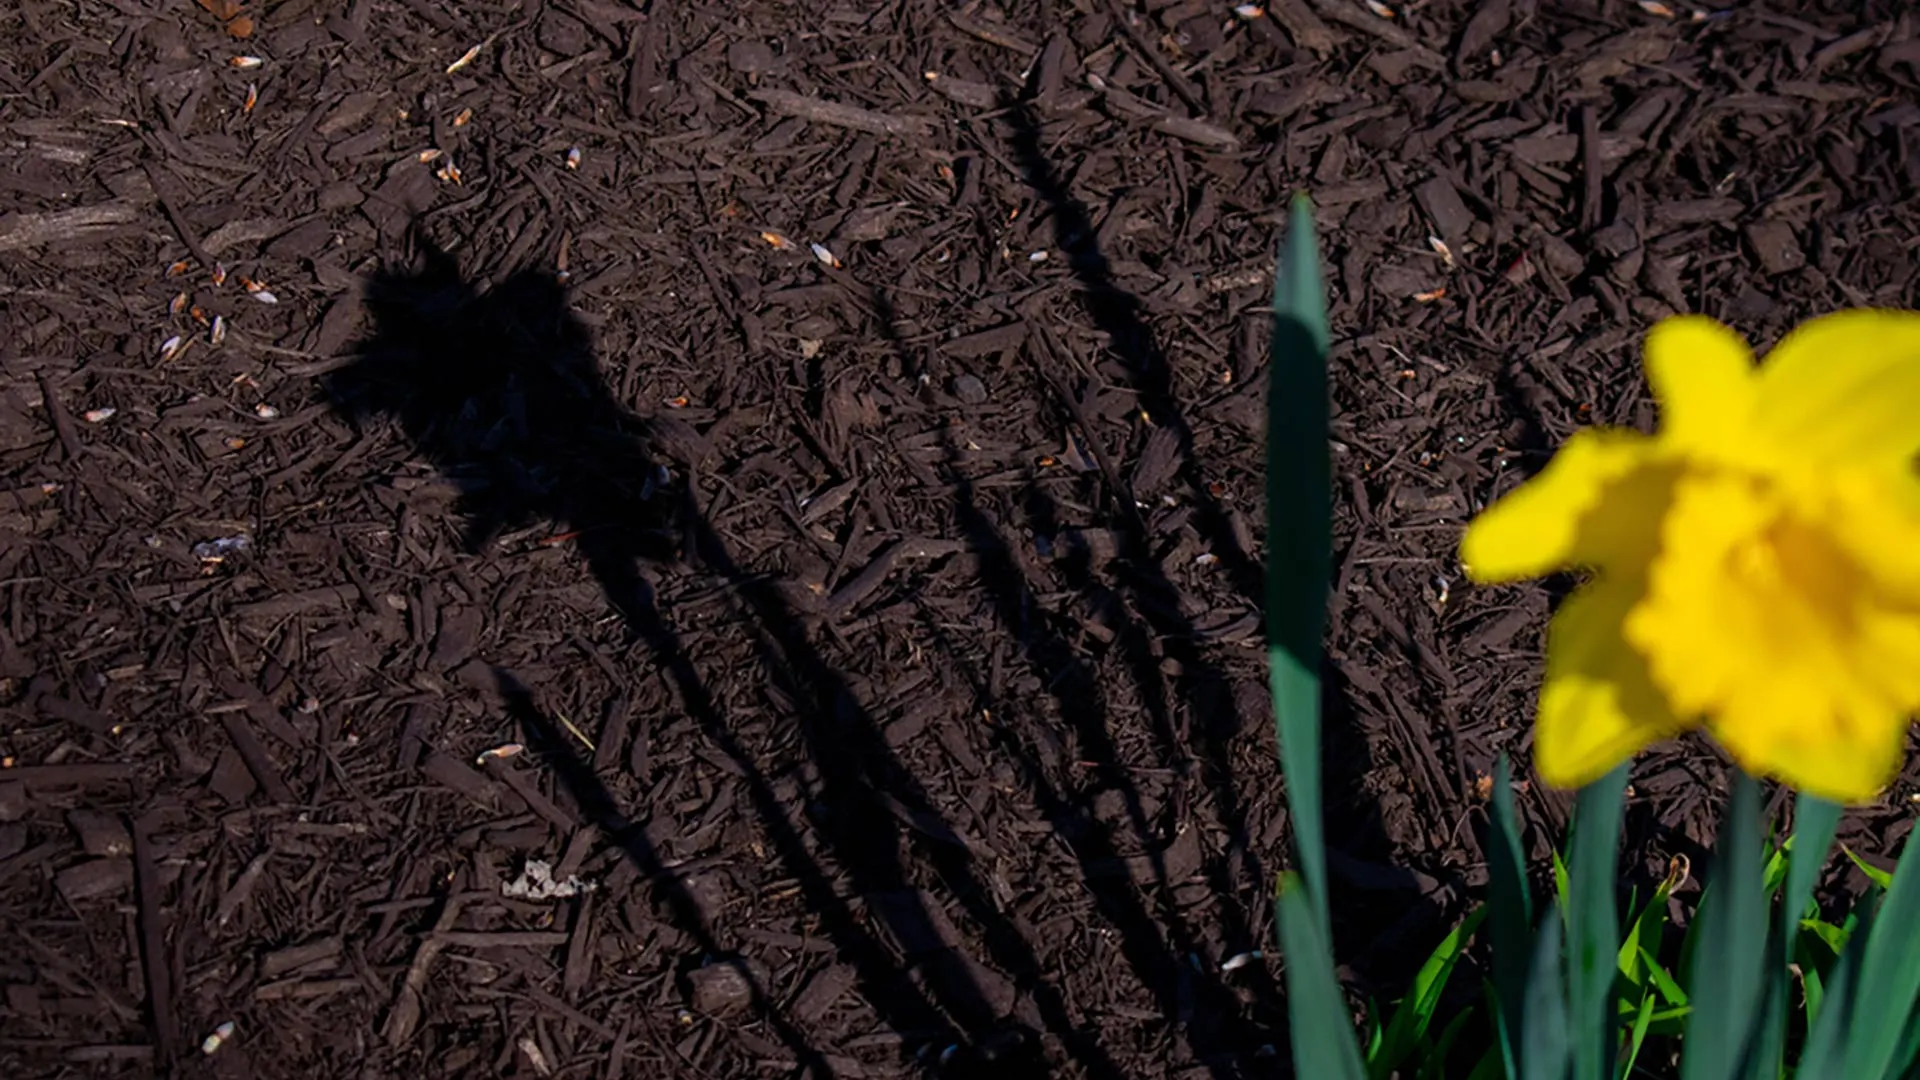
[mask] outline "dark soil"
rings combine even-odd
[[[947,3],[289,0],[238,10],[221,0],[22,1],[0,16],[0,718],[0,1073],[10,1076],[1244,1077],[1285,1073],[1277,962],[1223,963],[1270,941],[1269,891],[1289,839],[1265,704],[1261,617],[1263,355],[1271,259],[1289,193],[1316,194],[1333,301],[1337,517],[1327,760],[1338,953],[1356,990],[1390,996],[1484,882],[1480,805],[1497,753],[1524,758],[1551,587],[1466,588],[1453,553],[1463,521],[1582,423],[1653,423],[1636,349],[1649,322],[1676,309],[1717,314],[1762,343],[1830,307],[1914,304],[1920,180],[1920,42],[1904,3],[1694,4],[1425,2],[1387,21],[1356,0],[1274,0],[1247,19],[1210,0]],[[1724,767],[1693,741],[1645,757],[1628,821],[1628,878],[1708,841]],[[1909,779],[1842,831],[1858,851],[1892,854],[1910,828]],[[1569,800],[1533,787],[1521,799],[1536,860],[1560,834]],[[570,899],[506,895],[535,864],[596,887]]]

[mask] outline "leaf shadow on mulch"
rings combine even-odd
[[[1201,752],[1200,771],[1229,832],[1229,857],[1216,863],[1216,881],[1230,940],[1261,940],[1256,921],[1234,901],[1240,892],[1223,872],[1238,861],[1246,878],[1264,884],[1273,881],[1252,850],[1243,792],[1238,791],[1228,743],[1238,731],[1207,721],[1196,731],[1174,731],[1170,695],[1190,703],[1199,718],[1233,718],[1233,703],[1225,698],[1226,676],[1195,643],[1201,637],[1180,604],[1180,589],[1167,576],[1137,498],[1076,406],[1076,393],[1056,370],[1039,373],[1096,457],[1108,487],[1123,549],[1115,567],[1124,592],[1119,605],[1130,613],[1126,650],[1140,696],[1154,713],[1154,725],[1173,760],[1183,759],[1189,746]],[[1193,428],[1175,388],[1170,362],[1148,322],[1143,301],[1116,283],[1092,213],[1045,151],[1041,120],[1030,86],[1026,100],[1002,99],[1012,134],[1006,150],[1050,218],[1054,243],[1066,255],[1083,309],[1123,364],[1143,412],[1159,429],[1174,433],[1181,498],[1195,510],[1194,523],[1239,593],[1257,611],[1265,608],[1265,570],[1243,544],[1195,453]],[[1364,928],[1369,940],[1344,955],[1356,955],[1355,975],[1398,989],[1420,960],[1404,948],[1408,937],[1433,927],[1444,912],[1433,889],[1419,887],[1415,877],[1366,863],[1395,849],[1366,785],[1374,765],[1355,719],[1344,679],[1331,659],[1322,659],[1323,803],[1330,810],[1327,835],[1336,907],[1344,910],[1334,929]],[[1029,495],[1030,524],[1037,536],[1055,533],[1054,513],[1037,486]],[[1148,642],[1161,641],[1176,673],[1169,688]],[[1385,893],[1390,900],[1376,909],[1352,891]],[[1071,575],[1070,583],[1081,590],[1100,587],[1091,575]],[[1177,914],[1168,927],[1175,943],[1183,937]],[[1075,705],[1061,695],[1062,716],[1074,716]],[[1057,356],[1066,346],[1056,343],[1047,349]]]

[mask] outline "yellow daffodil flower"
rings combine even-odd
[[[1808,793],[1843,802],[1866,802],[1887,784],[1898,770],[1910,721],[1920,704],[1920,313],[1862,310],[1823,316],[1789,333],[1758,367],[1741,337],[1707,317],[1674,317],[1655,325],[1646,342],[1646,370],[1663,418],[1658,435],[1596,428],[1575,433],[1543,471],[1484,511],[1468,527],[1460,552],[1470,578],[1483,583],[1520,580],[1571,568],[1591,571],[1591,578],[1560,607],[1550,624],[1534,751],[1540,777],[1556,787],[1581,787],[1654,741],[1702,726],[1751,774],[1776,777]]]

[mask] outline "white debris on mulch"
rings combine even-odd
[[[569,875],[566,879],[557,881],[552,877],[552,865],[543,860],[529,859],[516,879],[502,884],[502,892],[505,897],[535,900],[573,897],[581,893],[593,891],[597,887],[596,883],[583,880],[577,875]]]

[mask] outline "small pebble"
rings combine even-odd
[[[983,382],[978,378],[970,374],[959,374],[952,379],[952,391],[955,397],[965,404],[972,405],[984,404],[988,399],[988,392]]]

